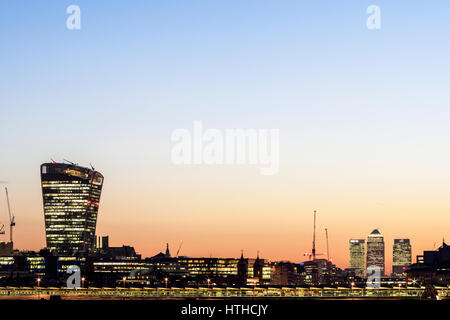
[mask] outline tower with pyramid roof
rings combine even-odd
[[[382,277],[385,273],[385,249],[384,238],[378,229],[374,229],[368,236],[367,243],[366,267],[366,271],[370,267],[377,266],[380,270],[380,274]]]

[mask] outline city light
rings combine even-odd
[[[171,256],[168,242],[165,251],[148,258],[142,258],[132,246],[113,247],[109,246],[109,236],[95,236],[95,225],[91,225],[93,238],[81,236],[77,230],[87,230],[77,227],[80,222],[76,215],[82,209],[78,207],[80,201],[85,206],[95,208],[98,202],[83,199],[92,187],[99,198],[101,184],[104,178],[95,171],[70,164],[47,163],[41,166],[43,193],[48,196],[44,200],[44,205],[47,209],[46,216],[58,215],[59,201],[70,201],[75,202],[64,224],[73,218],[76,231],[73,236],[65,231],[72,229],[67,227],[55,230],[55,234],[47,233],[48,243],[53,247],[55,271],[62,274],[69,270],[76,270],[88,274],[94,286],[104,287],[106,283],[119,283],[123,280],[123,289],[127,289],[127,279],[130,289],[135,290],[142,286],[157,287],[161,281],[155,280],[162,274],[166,292],[172,292],[168,286],[169,277],[173,288],[182,288],[196,283],[200,286],[206,281],[209,294],[213,276],[218,287],[226,286],[225,293],[230,294],[229,288],[238,287],[247,287],[262,289],[268,286],[282,286],[286,288],[295,288],[301,286],[308,288],[332,286],[351,289],[351,296],[361,296],[365,290],[359,290],[360,286],[365,286],[370,267],[365,270],[366,264],[371,263],[381,270],[385,270],[385,248],[384,239],[378,229],[374,229],[366,239],[349,239],[350,268],[343,270],[332,263],[331,259],[321,258],[322,253],[315,253],[315,258],[310,254],[305,254],[306,259],[298,263],[286,261],[270,261],[266,259],[245,257],[242,250],[240,258],[222,258],[218,257],[200,258],[187,257]],[[395,288],[399,297],[403,291],[402,281],[406,281],[409,269],[415,267],[411,262],[410,243],[409,239],[395,239],[393,248],[396,271],[393,269],[392,275],[380,274],[378,281],[381,286]],[[34,253],[23,253],[27,262],[28,272],[38,275],[47,275],[47,257]],[[69,234],[76,245],[72,248],[83,249],[77,256],[71,256],[63,253],[68,249],[66,238]],[[436,251],[428,251],[423,254],[434,257],[447,254],[450,248],[445,243]],[[12,256],[0,257],[0,266],[11,268],[16,263]],[[86,288],[86,275],[80,278],[82,290]],[[70,177],[70,182],[57,180],[67,175]],[[418,282],[419,271],[412,280],[413,285]],[[72,197],[78,193],[82,194],[81,200]],[[435,258],[420,258],[426,261],[440,260]],[[40,288],[41,278],[37,277],[37,288]],[[55,171],[59,173],[54,176],[55,182],[50,174]],[[339,289],[335,289],[334,295],[341,294]],[[84,181],[85,177],[92,177],[88,182]],[[91,220],[96,220],[96,210]],[[4,247],[12,252],[12,246]],[[314,288],[310,293],[314,297]],[[321,295],[326,296],[323,289]]]

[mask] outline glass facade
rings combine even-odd
[[[393,261],[392,274],[396,276],[401,276],[405,275],[406,268],[411,265],[411,247],[409,239],[394,239],[393,252]]]
[[[7,272],[11,272],[12,268],[14,264],[14,257],[10,256],[6,257],[2,256],[1,258],[0,256],[0,273]]]
[[[351,239],[349,240],[350,262],[350,268],[354,271],[356,276],[360,277],[364,277],[365,273],[365,240],[363,239]]]
[[[26,257],[27,264],[29,272],[38,275],[44,276],[45,274],[45,258],[41,256],[29,256],[31,257]]]
[[[372,233],[368,235],[367,247],[366,269],[372,266],[378,266],[381,272],[381,276],[385,274],[385,249],[384,238],[380,232],[376,228]]]
[[[152,272],[140,272],[145,275],[161,273],[170,276],[177,276],[183,278],[188,277],[202,279],[208,277],[216,279],[221,278],[230,278],[234,279],[238,274],[238,265],[239,259],[229,258],[166,258],[166,259],[154,261],[150,260],[126,261],[97,261],[93,263],[95,273],[102,274],[116,274],[125,275],[132,279],[129,275],[134,274],[138,277],[140,273],[135,271],[141,271],[148,270]],[[262,280],[268,283],[271,278],[271,267],[265,263],[262,267]],[[249,275],[253,276],[253,267],[248,266]]]
[[[186,264],[189,271],[190,275],[197,276],[203,275],[206,276],[224,277],[231,276],[236,276],[238,273],[238,269],[237,267],[238,263],[238,259],[231,259],[209,258],[194,258],[190,259],[179,259],[180,262],[184,262]]]
[[[41,177],[45,222],[47,248],[60,254],[72,254],[90,252],[94,249],[95,243],[95,232],[101,192],[103,183],[103,177],[100,173],[90,169],[63,163],[47,163],[41,165]]]

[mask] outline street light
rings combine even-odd
[[[38,299],[40,299],[40,282],[41,280],[38,276],[37,280],[38,288]]]
[[[122,281],[123,279],[123,286],[125,289],[126,285],[126,277],[123,277]]]
[[[353,282],[351,282],[351,290],[353,296],[354,287],[355,283]]]
[[[168,278],[167,277],[164,279],[165,283],[165,288],[167,289],[168,282]]]
[[[210,283],[211,281],[208,277],[207,281],[208,287],[208,291],[210,287]]]
[[[81,278],[82,282],[82,288],[84,288],[84,285],[85,277],[83,277]]]

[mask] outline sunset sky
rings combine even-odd
[[[97,226],[98,235],[110,235],[110,245],[132,245],[144,256],[155,255],[169,243],[174,254],[183,239],[182,255],[238,257],[242,248],[246,256],[254,257],[259,250],[263,259],[304,261],[303,253],[311,251],[313,211],[318,210],[317,252],[326,253],[325,228],[329,230],[331,258],[342,268],[348,267],[348,239],[365,238],[376,227],[385,236],[387,272],[391,270],[393,238],[411,238],[414,256],[441,244],[443,237],[450,240],[450,97],[449,93],[450,55],[450,4],[448,0],[422,1],[327,1],[193,0],[111,1],[17,1],[0,2],[0,181],[7,181],[16,221],[15,246],[20,249],[38,250],[46,245],[39,171],[40,163],[68,159],[86,167],[91,163],[105,178]],[[280,130],[280,171],[274,176],[259,175],[259,166],[173,165],[170,160],[172,132],[178,128],[192,129],[194,120],[200,120],[206,128],[259,128]],[[381,30],[366,29],[366,7],[376,3],[381,9]],[[66,29],[67,7],[73,3],[81,7],[81,30]],[[4,192],[0,193],[0,223],[8,224]]]

